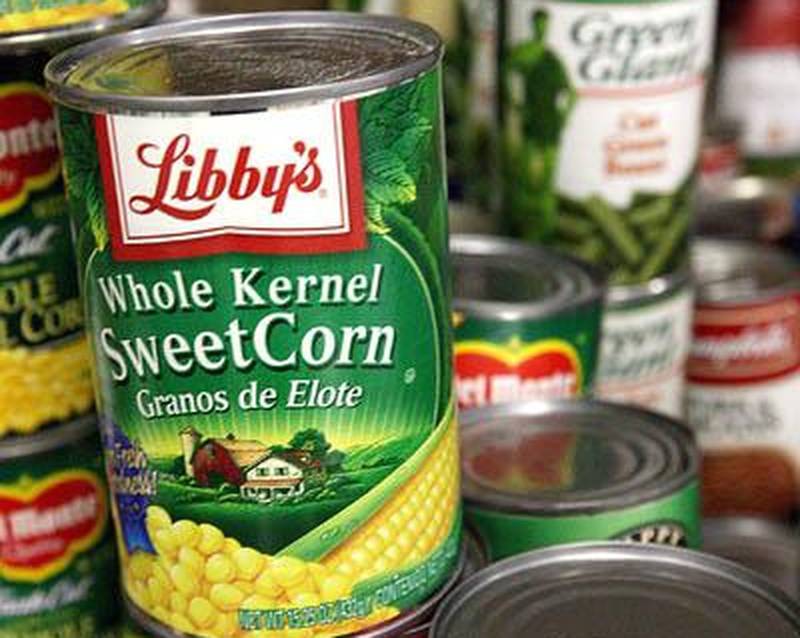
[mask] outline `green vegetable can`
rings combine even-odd
[[[158,633],[255,638],[266,634],[341,635],[362,630],[401,615],[436,594],[456,569],[460,538],[457,431],[454,410],[445,181],[441,121],[441,43],[432,29],[399,18],[321,12],[211,18],[108,38],[70,50],[50,63],[46,76],[58,103],[67,181],[82,186],[69,191],[115,516],[121,544],[124,596]]]
[[[94,418],[88,418],[62,426],[53,431],[4,440],[0,445],[0,637],[7,638],[111,638],[117,619],[118,608],[117,565],[99,437]]]
[[[528,240],[543,241],[608,269],[614,284],[640,283],[671,272],[686,264],[692,193],[699,145],[706,79],[711,61],[716,8],[715,0],[646,0],[631,2],[608,0],[506,0],[505,6],[502,69],[503,129],[505,200],[518,233]]]
[[[470,411],[463,416],[462,446],[463,486],[466,524],[486,546],[491,561],[547,546],[590,541],[613,540],[697,548],[700,542],[700,523],[697,450],[690,432],[679,423],[647,411],[594,401],[572,400],[518,403]]]

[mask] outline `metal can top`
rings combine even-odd
[[[166,0],[133,0],[126,11],[110,15],[42,28],[4,32],[0,32],[0,55],[14,55],[27,54],[33,51],[42,50],[62,49],[72,44],[109,33],[131,29],[145,24],[153,20],[166,10]]]
[[[690,432],[677,421],[639,409],[589,400],[562,400],[510,404],[469,411],[462,416],[462,488],[466,504],[498,511],[553,516],[611,511],[651,501],[673,493],[697,477],[698,454]]]
[[[57,450],[97,433],[97,420],[95,414],[90,414],[72,421],[54,426],[31,434],[9,436],[0,439],[0,462],[23,458]]]
[[[692,551],[635,544],[603,543],[565,546],[531,552],[499,562],[474,576],[455,590],[443,603],[435,617],[432,638],[493,638],[499,636],[558,636],[562,638],[584,638],[588,636],[613,636],[617,638],[728,638],[797,637],[800,633],[800,606],[755,573],[727,561]]]
[[[717,305],[733,305],[763,301],[783,296],[790,292],[800,289],[800,270],[796,261],[786,253],[763,245],[745,241],[731,240],[703,240],[696,241],[692,249],[692,264],[699,302]]]
[[[555,252],[518,241],[483,235],[454,235],[450,241],[451,260],[454,282],[454,307],[473,316],[495,318],[509,321],[542,318],[590,304],[600,303],[605,293],[605,279],[599,269]]]
[[[220,16],[165,24],[90,42],[60,54],[48,65],[45,74],[50,90],[56,100],[73,107],[100,112],[232,112],[261,109],[280,104],[359,95],[408,80],[438,64],[443,48],[437,33],[427,26],[396,17],[330,12],[280,12]]]
[[[691,283],[689,268],[684,268],[667,275],[659,277],[642,284],[615,286],[608,291],[608,306],[614,309],[621,309],[638,306],[644,303],[656,303],[660,300],[671,297],[676,291],[687,288]]]
[[[786,525],[758,518],[734,517],[709,519],[704,522],[702,534],[704,551],[733,561],[750,568],[768,578],[796,599],[800,593],[800,543],[795,530]]]

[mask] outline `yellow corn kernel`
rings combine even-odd
[[[224,611],[233,611],[237,610],[239,606],[245,598],[245,593],[233,585],[224,583],[220,584],[215,584],[210,588],[209,597],[212,603],[218,608]]]
[[[227,583],[233,581],[236,577],[236,565],[230,557],[222,553],[216,553],[209,557],[205,565],[205,579],[211,583]]]
[[[175,564],[170,570],[170,575],[172,583],[177,590],[188,597],[193,595],[197,592],[199,585],[199,575],[194,574],[187,569],[185,565],[181,564]]]
[[[188,608],[188,600],[186,596],[177,591],[170,592],[169,605],[171,610],[180,614],[185,614]]]
[[[307,570],[305,564],[296,558],[285,556],[274,558],[270,563],[268,567],[271,574],[277,583],[285,588],[301,583],[305,578],[307,574]]]
[[[193,573],[198,574],[203,573],[205,566],[205,558],[196,550],[189,547],[181,547],[178,553],[178,561],[183,564]]]
[[[233,582],[233,586],[234,586],[245,594],[249,595],[256,592],[254,583],[250,581],[241,580],[237,580]]]
[[[217,612],[212,604],[207,599],[199,597],[195,597],[190,600],[188,608],[188,616],[192,623],[199,628],[204,629],[211,627],[216,620]]]
[[[316,593],[306,592],[299,592],[290,596],[290,600],[293,605],[299,608],[310,607],[318,606],[322,602],[320,598]]]
[[[234,551],[231,556],[236,568],[238,578],[245,580],[253,580],[263,569],[266,563],[264,556],[254,549],[248,548],[241,548]]]
[[[211,525],[203,523],[199,525],[200,537],[197,548],[201,553],[207,556],[213,554],[222,550],[226,540],[222,532],[217,528]]]
[[[248,597],[242,601],[240,608],[246,610],[259,610],[272,609],[276,607],[277,603],[275,599],[258,594],[255,594]]]
[[[232,638],[237,635],[239,628],[236,614],[232,613],[219,614],[211,632],[216,638]]]
[[[308,628],[288,629],[288,628],[283,631],[282,638],[311,638],[315,635],[312,629]]]
[[[351,586],[350,581],[346,578],[337,574],[331,574],[320,584],[320,593],[324,601],[333,601],[337,599],[346,597],[350,594]]]
[[[156,576],[151,576],[147,581],[147,586],[150,598],[154,603],[161,604],[166,598],[169,590]]]
[[[172,533],[171,529],[162,529],[157,531],[151,539],[156,550],[159,554],[171,558],[177,555],[178,546]]]
[[[146,517],[146,525],[149,531],[154,531],[171,527],[172,523],[171,515],[163,508],[158,506],[151,506],[147,508]]]
[[[169,623],[172,628],[176,629],[185,633],[193,633],[195,630],[193,623],[186,617],[180,614],[174,613],[170,615]]]
[[[255,591],[259,594],[269,598],[276,598],[281,595],[283,591],[282,587],[278,584],[269,572],[265,571],[260,574],[256,579],[254,583]]]
[[[151,575],[153,562],[152,556],[143,552],[136,552],[131,557],[128,568],[131,575],[135,578],[142,580],[146,580]]]
[[[199,542],[201,535],[198,525],[189,520],[180,520],[172,524],[171,529],[175,543],[179,548],[188,547],[193,547]]]
[[[224,539],[224,545],[222,551],[230,555],[232,554],[242,547],[240,543],[236,539],[228,537]]]

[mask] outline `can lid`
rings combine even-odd
[[[733,561],[754,570],[767,578],[794,597],[798,596],[800,581],[800,541],[795,530],[786,525],[763,519],[742,517],[708,519],[704,522],[702,531],[704,551]]]
[[[494,638],[500,636],[557,636],[561,638],[585,638],[589,636],[613,636],[617,638],[730,638],[797,637],[800,633],[800,607],[786,595],[754,573],[727,561],[692,551],[656,546],[615,543],[600,543],[557,547],[528,553],[502,561],[475,575],[459,587],[444,601],[434,620],[432,638]]]
[[[467,504],[497,511],[564,515],[602,512],[632,506],[671,494],[697,477],[698,454],[690,432],[676,421],[643,410],[595,401],[562,400],[502,405],[466,412],[462,417],[462,490]]]
[[[0,439],[0,461],[12,460],[43,453],[58,449],[85,438],[97,432],[97,421],[94,413],[60,425],[56,425],[33,434],[11,436]]]
[[[454,285],[454,307],[473,316],[496,318],[510,321],[545,317],[556,313],[601,301],[605,293],[605,278],[598,269],[582,262],[546,249],[517,241],[484,235],[454,235],[450,241],[451,262]]]
[[[166,0],[133,0],[129,2],[130,8],[124,12],[50,27],[8,32],[0,32],[0,55],[18,55],[38,50],[62,49],[70,45],[106,34],[129,29],[148,23],[163,13],[166,8]]]
[[[408,80],[433,67],[442,57],[442,45],[437,33],[427,26],[396,17],[330,12],[277,12],[219,16],[166,24],[90,42],[60,54],[46,68],[45,75],[53,98],[72,107],[101,112],[232,112],[261,109],[284,103],[359,95]]]
[[[788,292],[800,290],[800,269],[797,262],[787,253],[756,243],[736,240],[702,239],[695,242],[692,249],[692,265],[699,302],[720,305],[762,301],[787,294]]]

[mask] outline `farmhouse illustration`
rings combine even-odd
[[[208,487],[217,481],[237,487],[242,498],[262,503],[267,503],[278,497],[297,496],[302,494],[312,485],[324,483],[327,477],[326,465],[310,450],[280,446],[267,446],[258,441],[239,439],[230,434],[223,438],[204,438],[195,428],[189,427],[180,432],[182,453],[185,473],[201,486]]]

